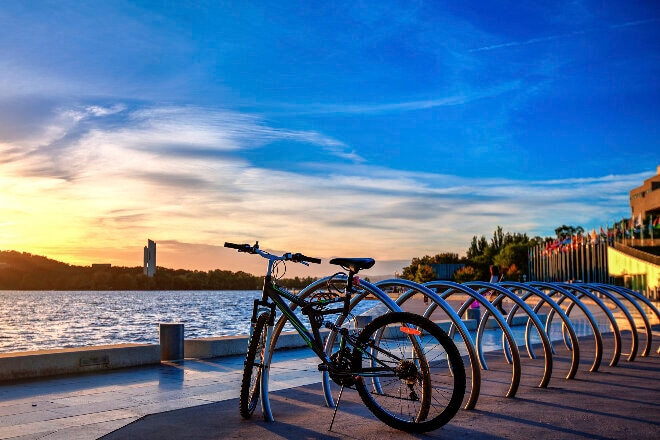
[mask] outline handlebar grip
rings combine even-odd
[[[247,252],[251,250],[252,246],[248,244],[237,244],[233,243],[225,242],[224,247],[235,249],[242,251]]]
[[[292,256],[292,261],[302,261],[312,263],[319,264],[321,263],[321,259],[312,257],[308,257],[299,253],[297,253]]]

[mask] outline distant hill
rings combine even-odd
[[[0,251],[0,290],[257,290],[262,288],[263,278],[243,272],[234,272],[223,270],[201,271],[177,270],[158,267],[154,277],[144,276],[142,267],[76,266],[50,259],[46,257],[13,251]],[[282,285],[293,288],[301,288],[316,280],[313,278],[297,278],[281,280]]]

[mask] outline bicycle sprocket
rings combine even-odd
[[[351,371],[352,363],[352,355],[351,351],[347,346],[341,351],[337,351],[330,356],[333,366],[333,368],[329,370],[329,375],[332,380],[339,385],[349,387],[353,386],[355,384],[356,380],[355,376],[347,373]]]

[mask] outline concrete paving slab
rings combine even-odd
[[[617,367],[601,367],[599,372],[588,373],[593,353],[586,342],[577,378],[565,381],[561,374],[554,374],[548,388],[537,388],[536,374],[543,366],[543,359],[523,359],[523,381],[516,397],[508,399],[501,394],[510,380],[510,368],[499,353],[490,353],[486,356],[491,369],[483,373],[482,391],[476,410],[461,410],[450,423],[438,430],[422,435],[412,435],[392,429],[377,420],[362,404],[356,392],[345,392],[333,430],[328,432],[332,411],[324,405],[320,385],[316,383],[271,393],[271,404],[276,422],[266,423],[258,412],[251,420],[242,420],[238,415],[236,399],[165,413],[149,415],[103,437],[104,440],[176,438],[181,439],[289,438],[312,439],[408,439],[412,438],[493,439],[527,439],[532,438],[573,439],[578,438],[601,439],[656,439],[660,437],[660,356],[639,357],[633,362],[623,362]],[[570,353],[559,351],[554,359],[557,371],[565,371],[570,361]],[[605,343],[612,344],[611,336],[606,336]]]

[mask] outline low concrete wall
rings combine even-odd
[[[248,335],[240,335],[238,336],[231,336],[195,339],[184,340],[184,354],[186,358],[193,358],[202,359],[245,354],[248,344]],[[297,332],[283,332],[279,337],[277,342],[276,349],[297,348],[306,346],[304,341]],[[464,322],[469,330],[475,330],[477,327],[477,320],[465,320]],[[445,331],[449,331],[451,320],[435,322]],[[322,329],[321,334],[325,336],[330,331]]]
[[[90,372],[157,364],[161,363],[161,346],[157,344],[119,344],[114,345],[0,354],[0,382],[49,376]],[[247,347],[248,335],[238,335],[184,340],[184,358],[203,359],[245,354]],[[283,332],[278,339],[276,349],[281,349],[303,347],[307,345],[297,332]],[[473,319],[463,320],[468,330],[475,330],[478,322]],[[516,316],[512,325],[526,324],[527,316]],[[449,331],[451,320],[435,322],[445,331]],[[496,326],[495,320],[490,319],[487,324],[488,328]],[[321,334],[327,334],[329,330],[323,330]],[[540,315],[541,321],[545,319],[545,315]]]
[[[145,365],[158,364],[161,360],[161,345],[134,344],[119,344],[113,345],[36,351],[0,354],[0,381],[14,380],[56,375],[82,373]]]
[[[186,358],[194,358],[201,359],[245,354],[247,349],[249,336],[245,335],[240,335],[236,336],[231,336],[191,339],[184,341],[184,354]],[[276,349],[294,348],[304,347],[307,345],[296,331],[281,333],[276,344]],[[320,334],[324,336],[330,331],[326,330],[322,330]]]

